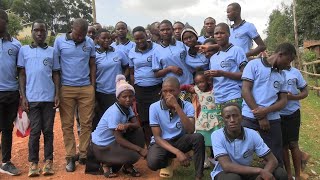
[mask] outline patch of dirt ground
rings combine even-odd
[[[58,111],[56,114],[54,128],[54,166],[55,174],[51,176],[45,176],[41,175],[38,177],[34,177],[31,179],[62,179],[67,180],[71,179],[76,180],[106,179],[103,175],[90,175],[84,173],[85,167],[84,165],[80,165],[76,162],[76,171],[71,173],[66,172],[65,167],[66,163],[65,158],[65,152],[61,127],[60,116]],[[5,174],[0,173],[0,179],[18,179],[16,180],[28,179],[28,169],[29,165],[28,158],[28,137],[22,138],[16,136],[16,129],[14,129],[13,136],[12,159],[11,159],[15,166],[19,168],[23,173],[19,176],[12,176]],[[146,179],[159,179],[159,171],[156,172],[149,170],[144,159],[140,159],[136,164],[135,167],[141,172],[142,176],[138,178],[134,178],[128,175],[124,175],[121,171],[119,174],[119,177],[114,179],[128,180],[131,179],[139,180]],[[44,164],[43,161],[44,157],[43,152],[43,138],[41,135],[40,144],[40,159],[39,166],[42,168]],[[76,130],[76,126],[74,129]]]

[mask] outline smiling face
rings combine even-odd
[[[108,32],[101,32],[98,38],[98,44],[105,49],[108,49],[112,42],[112,38],[110,33]]]
[[[136,31],[135,33],[134,31],[133,37],[137,47],[140,50],[145,50],[148,46],[147,40],[147,36],[145,32],[141,31]]]
[[[238,107],[232,105],[224,108],[223,107],[222,114],[222,118],[223,116],[225,126],[228,132],[237,132],[241,131],[241,127],[242,117],[241,113]]]
[[[32,31],[32,37],[34,41],[38,44],[43,44],[45,42],[47,35],[46,25],[43,23],[34,23]]]

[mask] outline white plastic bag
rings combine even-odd
[[[30,122],[28,118],[27,113],[23,111],[21,107],[19,107],[17,117],[14,123],[15,126],[17,130],[16,135],[19,137],[25,137],[29,135],[30,133]]]

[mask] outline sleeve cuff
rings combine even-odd
[[[255,80],[249,78],[243,77],[240,79],[252,82]]]

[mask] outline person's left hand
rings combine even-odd
[[[117,128],[114,130],[121,131],[126,131],[128,128],[128,124],[118,124]]]
[[[261,119],[267,116],[268,113],[266,108],[262,107],[259,107],[253,110],[252,111],[253,114],[255,118],[260,119]]]

